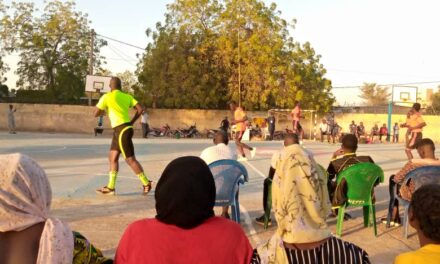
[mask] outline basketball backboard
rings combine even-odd
[[[111,77],[105,76],[101,76],[87,75],[86,80],[86,84],[85,91],[88,92],[105,93],[110,92],[110,86],[109,88]]]
[[[396,104],[401,105],[409,106],[417,102],[418,89],[417,87],[409,86],[393,86],[392,89],[392,102]]]

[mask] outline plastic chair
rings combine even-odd
[[[375,184],[378,180],[381,184],[384,180],[384,174],[382,169],[377,165],[373,163],[359,163],[345,169],[338,175],[337,184],[339,185],[342,179],[345,179],[347,186],[347,201],[342,206],[338,206],[337,230],[336,232],[337,236],[341,237],[345,210],[347,206],[358,207],[363,207],[364,227],[367,227],[373,225],[375,237],[377,236],[376,215],[375,210],[375,206],[372,202],[372,192]]]
[[[268,227],[271,214],[272,202],[272,181],[271,179],[268,185],[268,194],[266,204],[266,209],[264,213],[264,229],[267,229]],[[322,173],[328,177],[328,174],[324,167],[322,165],[318,164],[318,168]],[[326,177],[325,182],[327,179]]]
[[[411,171],[406,175],[402,185],[407,185],[410,181],[414,182],[415,186],[415,190],[424,185],[429,184],[440,184],[440,166],[424,166],[415,169]],[[397,188],[397,184],[393,192],[395,192],[394,196],[404,208],[403,225],[404,229],[403,230],[403,234],[406,240],[408,235],[408,213],[410,202],[400,197]],[[387,218],[387,225],[388,227],[390,222],[393,206],[395,201],[391,201]]]
[[[209,167],[214,177],[216,188],[216,197],[215,206],[231,206],[232,220],[240,224],[239,191],[239,185],[248,182],[248,173],[245,167],[241,164],[235,160],[220,160],[210,164]]]

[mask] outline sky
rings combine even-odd
[[[404,0],[275,0],[264,0],[267,4],[275,2],[282,13],[281,16],[288,21],[297,20],[296,28],[291,33],[296,40],[302,42],[309,41],[317,53],[322,56],[321,61],[327,70],[326,77],[332,81],[334,94],[339,104],[351,104],[359,102],[358,89],[337,88],[349,86],[358,86],[365,82],[375,82],[381,84],[423,82],[440,81],[440,14],[440,1],[430,0],[409,1]],[[167,4],[174,0],[77,0],[77,9],[88,14],[94,29],[99,34],[121,40],[144,48],[149,40],[144,33],[147,28],[154,28],[156,23],[163,20]],[[109,46],[102,49],[102,53],[107,59],[106,67],[114,73],[122,72],[126,70],[135,71],[137,62],[136,54],[143,51],[113,42],[109,42]],[[16,77],[13,72],[18,56],[10,56],[5,60],[13,68],[8,74],[8,86],[15,87]],[[437,87],[440,82],[425,85],[422,87]],[[36,5],[41,6],[44,0],[36,0]]]

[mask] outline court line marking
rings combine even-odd
[[[31,153],[47,153],[51,152],[62,151],[67,149],[67,146],[62,146],[64,147],[60,147],[55,149],[37,150],[27,150],[24,152]]]
[[[257,232],[252,223],[251,217],[250,216],[246,208],[240,204],[240,209],[241,213],[244,217],[244,222],[247,227],[249,231],[249,234],[248,234],[257,245],[261,244],[261,240],[259,237]]]
[[[74,174],[92,176],[94,177],[99,176],[105,176],[109,174],[101,173],[97,173],[91,174],[83,172],[74,172],[62,170],[52,169],[47,169],[46,172],[50,176],[51,173],[66,174]],[[133,180],[137,180],[139,179],[135,177],[123,176],[119,176],[118,174],[117,178],[121,178]],[[65,174],[64,176],[66,176]]]
[[[257,168],[247,161],[244,161],[244,163],[248,165],[248,166],[254,170],[254,172],[255,172],[260,176],[265,179],[266,177],[262,172],[257,169]]]

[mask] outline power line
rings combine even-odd
[[[123,41],[115,39],[110,37],[104,36],[100,34],[96,33],[96,35],[101,37],[102,38],[106,39],[122,44],[135,48],[140,49],[140,50],[145,51],[145,48],[140,47]]]
[[[113,50],[113,53],[119,57],[124,61],[129,64],[133,66],[138,66],[136,65],[125,58],[114,49],[113,49],[111,45],[109,45],[108,47],[112,52]]]
[[[380,86],[388,86],[395,85],[393,86],[408,85],[412,85],[427,84],[440,83],[440,81],[426,81],[422,82],[414,82],[402,83],[384,84],[377,84]],[[348,89],[359,88],[364,87],[361,85],[358,85],[354,86],[336,86],[331,88],[338,89]]]

